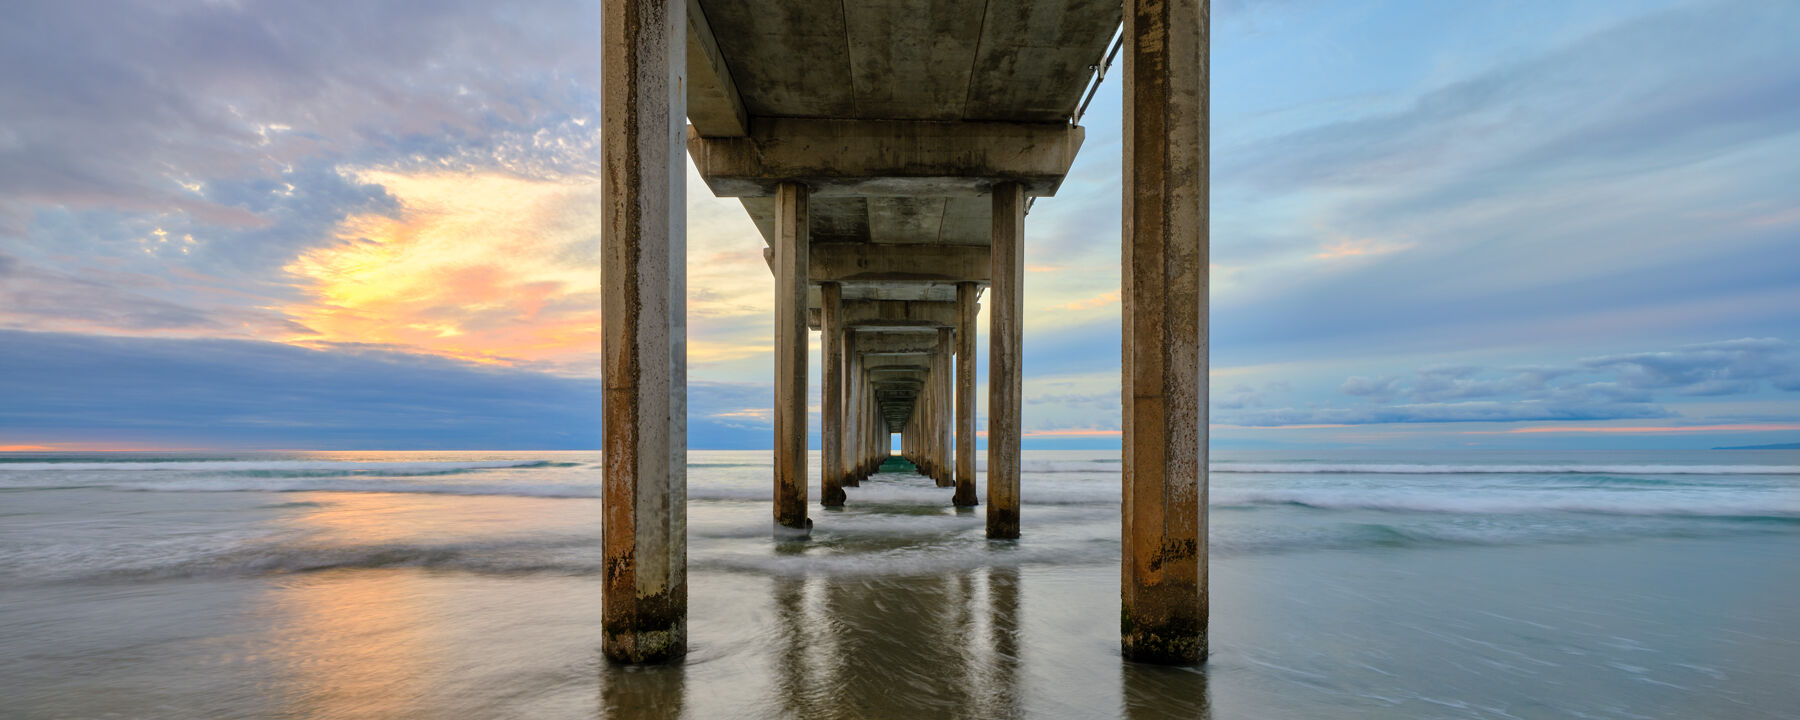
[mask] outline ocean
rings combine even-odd
[[[689,470],[690,657],[678,664],[619,668],[601,659],[599,453],[509,452],[97,453],[0,455],[0,718],[1011,718],[1797,718],[1800,706],[1800,451],[1442,452],[1215,450],[1210,488],[1211,657],[1202,669],[1123,663],[1118,650],[1119,461],[1117,452],[1026,451],[1020,541],[986,541],[981,510],[957,513],[946,490],[919,476],[884,474],[851,489],[844,510],[814,507],[811,540],[778,542],[771,535],[769,452],[693,451]]]

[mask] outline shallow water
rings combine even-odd
[[[813,510],[813,539],[779,543],[770,536],[768,453],[693,452],[690,473],[690,658],[677,665],[621,669],[600,660],[598,455],[589,453],[312,453],[208,456],[0,456],[0,717],[1199,717],[1787,717],[1800,703],[1800,508],[1800,452],[1598,453],[1216,453],[1211,484],[1211,656],[1203,671],[1122,663],[1117,650],[1119,495],[1117,453],[1026,452],[1022,540],[987,542],[981,515],[948,508],[948,492],[917,476],[884,475],[853,489],[844,511]]]

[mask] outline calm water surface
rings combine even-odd
[[[0,455],[0,718],[1172,717],[1593,718],[1794,718],[1800,687],[1800,451],[1580,453],[1215,453],[1211,511],[1212,655],[1204,671],[1125,664],[1117,654],[1119,469],[1116,452],[1026,452],[1022,541],[985,541],[981,511],[959,514],[926,478],[886,474],[851,490],[846,510],[815,509],[812,540],[780,543],[769,536],[770,465],[767,452],[693,452],[690,474],[690,656],[683,664],[619,668],[601,661],[597,453],[322,453],[221,456]]]

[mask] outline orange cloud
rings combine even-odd
[[[1075,301],[1059,305],[1051,306],[1047,309],[1059,309],[1075,311],[1093,309],[1120,302],[1122,295],[1121,291],[1111,291],[1094,297]]]
[[[1405,249],[1411,246],[1403,244],[1384,243],[1371,239],[1347,239],[1333,244],[1321,246],[1321,251],[1312,256],[1315,258],[1328,260],[1349,257],[1385,254]]]
[[[512,364],[528,360],[562,367],[598,353],[600,345],[598,181],[588,178],[560,181],[528,180],[499,174],[475,175],[451,172],[413,175],[367,170],[356,175],[359,181],[383,185],[403,206],[399,218],[364,214],[346,219],[337,231],[342,243],[305,252],[284,268],[309,295],[306,301],[278,308],[313,332],[285,338],[294,344],[365,343],[397,346],[414,351],[485,363]]]
[[[0,444],[0,452],[162,452],[185,449],[181,448],[138,445],[124,445],[102,442],[51,442],[39,444]]]
[[[1121,436],[1122,431],[1114,429],[1059,429],[1055,430],[1037,430],[1023,431],[1020,436],[1029,438],[1046,437],[1114,437]]]

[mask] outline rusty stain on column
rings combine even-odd
[[[1024,194],[1021,186],[1010,181],[995,184],[992,199],[990,319],[990,345],[987,537],[994,540],[1020,537],[1020,486],[1022,305]]]
[[[807,310],[809,229],[807,188],[799,183],[784,182],[777,185],[774,221],[775,323],[774,490],[774,517],[778,534],[806,533],[813,525],[807,515],[807,441],[808,333]]]
[[[1125,9],[1123,251],[1122,653],[1129,660],[1174,664],[1201,663],[1207,654],[1206,383],[1208,232],[1208,0],[1127,0]]]
[[[647,0],[607,0],[603,6],[602,81],[603,195],[605,218],[602,230],[603,526],[602,653],[619,662],[656,662],[686,654],[686,493],[685,160],[685,5]]]

